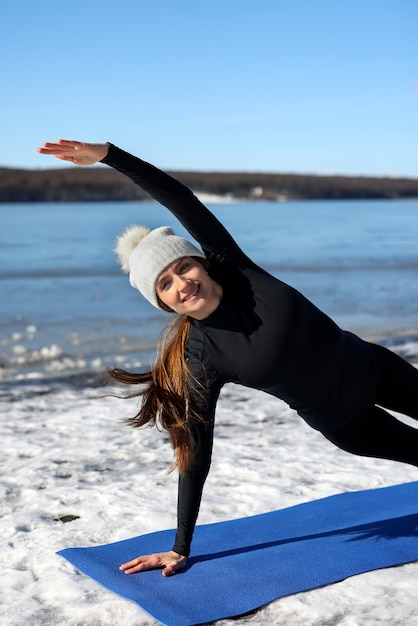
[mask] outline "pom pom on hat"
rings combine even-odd
[[[125,229],[125,231],[117,238],[114,250],[117,256],[123,272],[127,274],[130,272],[129,256],[140,242],[150,231],[149,227],[137,225],[131,225]]]
[[[161,272],[173,262],[182,257],[191,256],[205,258],[203,252],[187,239],[176,235],[170,227],[164,226],[151,230],[145,226],[131,225],[116,240],[115,250],[123,271],[129,275],[131,285],[140,291],[143,296],[156,307],[161,308],[155,290],[155,283]]]

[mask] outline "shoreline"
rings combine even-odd
[[[135,371],[143,369],[140,350],[135,350],[117,356],[111,355],[107,356],[108,365],[102,362],[103,357],[98,361],[98,357],[89,357],[81,368],[75,361],[74,366],[66,368],[62,365],[69,360],[64,354],[62,363],[59,358],[37,363],[37,371],[24,371],[31,366],[30,362],[20,366],[20,371],[14,371],[11,365],[8,376],[7,369],[3,364],[3,371],[0,370],[0,383],[3,389],[21,386],[35,387],[39,386],[55,388],[59,385],[66,385],[71,388],[78,389],[98,389],[107,385],[106,367],[111,367],[117,361],[119,367]],[[416,329],[400,329],[396,331],[369,329],[361,331],[357,330],[348,330],[368,341],[382,345],[399,354],[406,360],[418,366],[418,328]],[[48,368],[42,372],[42,364]]]

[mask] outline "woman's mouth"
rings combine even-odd
[[[184,302],[188,301],[197,296],[200,290],[200,285],[197,285],[194,289],[183,298],[183,302]]]

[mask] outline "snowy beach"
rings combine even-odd
[[[135,413],[137,401],[114,398],[100,384],[104,368],[115,363],[130,369],[149,365],[154,344],[166,317],[145,304],[119,273],[111,251],[114,236],[130,222],[176,225],[164,210],[151,203],[145,204],[64,206],[33,205],[1,206],[0,279],[2,286],[0,422],[1,462],[0,538],[1,544],[0,624],[7,626],[151,626],[157,623],[136,606],[103,589],[54,553],[61,548],[101,544],[176,526],[177,474],[168,472],[173,458],[165,436],[152,429],[133,431],[120,420]],[[239,204],[213,207],[249,255],[287,282],[299,288],[344,327],[391,347],[418,366],[418,202],[407,202]],[[418,480],[418,468],[387,461],[354,457],[335,448],[280,401],[259,392],[231,385],[224,388],[219,402],[213,464],[205,488],[198,524],[249,516],[343,492],[382,487]],[[322,626],[334,624],[345,626],[418,625],[417,563],[360,575],[323,588],[281,599],[238,621],[250,625]],[[236,624],[237,620],[223,620],[219,625]]]
[[[2,495],[0,514],[1,553],[0,622],[6,626],[115,626],[150,626],[157,623],[134,605],[112,594],[81,574],[54,552],[65,547],[96,545],[175,526],[176,496],[176,475],[167,473],[173,456],[165,438],[153,430],[132,431],[114,417],[129,413],[136,403],[112,398],[96,399],[97,392],[61,384],[51,385],[33,384],[11,388],[2,398],[1,438],[3,450],[1,463]],[[396,463],[353,457],[335,448],[307,426],[283,404],[263,394],[230,385],[224,390],[219,406],[213,466],[206,485],[199,523],[231,519],[276,509],[345,491],[367,489],[418,480],[418,469]],[[243,623],[267,626],[273,624],[286,626],[340,624],[345,626],[418,625],[418,601],[416,591],[418,563],[360,575],[323,588],[281,599],[242,619]],[[235,624],[236,620],[223,620],[222,624]]]

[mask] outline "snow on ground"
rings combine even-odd
[[[5,626],[151,626],[157,623],[135,605],[114,595],[77,571],[54,552],[65,547],[101,544],[175,526],[177,478],[175,473],[167,474],[172,458],[171,449],[164,437],[154,429],[135,431],[124,425],[118,418],[135,413],[135,400],[125,401],[112,397],[98,398],[101,392],[55,381],[6,386],[0,399],[1,474],[0,527],[1,554],[0,583],[0,623]],[[214,461],[205,489],[199,523],[206,523],[250,515],[285,507],[345,491],[374,488],[418,480],[418,469],[397,463],[351,456],[335,448],[279,401],[261,393],[231,385],[224,389],[218,406]],[[253,626],[332,626],[418,625],[418,563],[360,575],[330,586],[281,599],[238,621]],[[237,620],[223,620],[219,626],[235,625]]]

